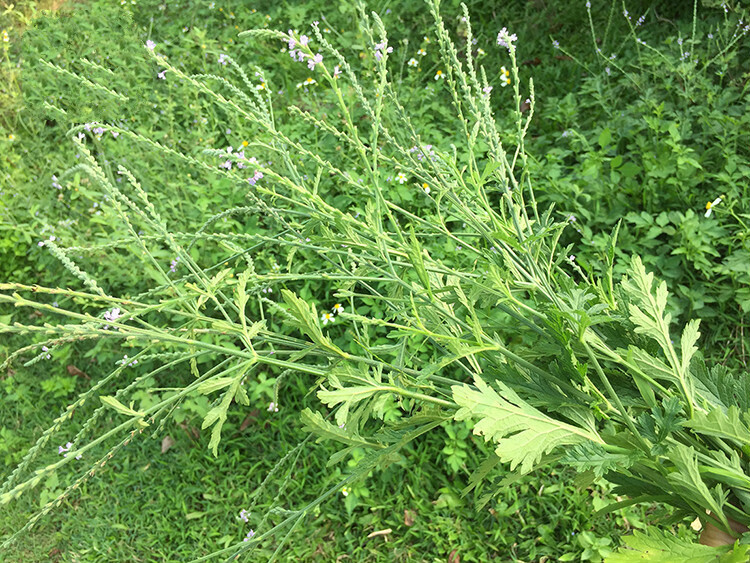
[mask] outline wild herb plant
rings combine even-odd
[[[490,105],[494,86],[469,52],[459,54],[433,2],[429,3],[453,109],[463,142],[444,151],[420,134],[389,77],[389,38],[377,14],[359,13],[373,67],[366,83],[314,23],[310,35],[262,29],[244,33],[258,41],[286,45],[291,56],[327,86],[337,107],[323,115],[293,106],[288,115],[318,130],[322,140],[340,146],[341,160],[328,159],[290,135],[272,103],[272,90],[261,68],[248,72],[225,55],[238,83],[210,74],[192,75],[172,63],[155,40],[145,46],[166,77],[183,80],[220,109],[244,123],[250,140],[246,146],[187,154],[130,130],[107,123],[78,124],[68,134],[83,159],[66,173],[85,175],[106,197],[128,235],[93,250],[106,253],[126,248],[153,282],[153,288],[131,298],[114,295],[78,262],[85,248],[64,248],[51,239],[42,244],[80,281],[80,290],[0,283],[2,303],[55,315],[59,323],[2,322],[0,332],[28,336],[33,342],[11,355],[1,368],[24,357],[35,363],[69,342],[90,341],[99,346],[128,346],[132,352],[61,414],[0,488],[0,503],[9,504],[56,471],[69,471],[69,485],[5,545],[59,505],[144,430],[156,437],[187,401],[206,396],[212,402],[201,426],[212,431],[209,447],[216,456],[229,411],[250,404],[250,394],[273,372],[277,387],[290,372],[305,373],[322,406],[300,413],[312,436],[342,444],[330,463],[340,463],[357,448],[368,451],[354,471],[307,506],[255,516],[246,539],[196,561],[223,556],[229,561],[277,536],[274,557],[282,552],[290,532],[319,504],[377,468],[389,465],[403,446],[449,422],[468,422],[496,451],[476,472],[469,487],[481,489],[484,503],[512,480],[492,481],[493,469],[503,463],[518,476],[552,463],[569,464],[591,479],[608,479],[630,503],[659,502],[732,533],[731,522],[750,525],[746,452],[748,431],[748,376],[705,366],[698,351],[699,323],[693,320],[676,330],[667,309],[668,289],[633,255],[623,280],[614,275],[618,228],[609,234],[598,275],[583,271],[560,239],[569,222],[538,206],[525,145],[535,106],[534,86],[520,84],[514,34],[501,29],[496,43],[508,57],[516,104],[505,110],[516,117],[513,130],[499,130]],[[123,165],[114,170],[90,148],[91,135],[117,134],[138,150],[150,150],[227,180],[247,191],[247,205],[219,210],[194,232],[175,231],[153,203],[149,189]],[[634,550],[683,550],[709,561],[726,552],[746,558],[746,545],[714,549],[694,546],[665,532],[651,530],[628,541]],[[212,229],[222,217],[263,214],[268,229],[258,234],[228,234]],[[161,373],[190,373],[152,404],[137,406],[136,392],[149,389]],[[402,175],[419,200],[385,198],[386,178]],[[259,247],[276,248],[285,265],[260,268],[253,258]],[[205,265],[195,249],[215,244],[230,253],[220,264]],[[330,298],[318,304],[294,291],[313,278]],[[361,211],[337,208],[335,194],[345,190],[359,193]],[[269,479],[305,452],[305,441],[279,462]],[[437,258],[437,249],[448,244],[462,251],[454,258]],[[56,444],[61,458],[45,466],[41,460]],[[284,396],[276,390],[268,410],[284,405]],[[362,182],[339,163],[356,162]],[[174,257],[170,268],[159,258],[165,251]],[[473,36],[464,7],[467,40]]]

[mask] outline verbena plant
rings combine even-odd
[[[435,0],[429,2],[462,143],[444,152],[419,135],[389,78],[389,41],[379,17],[359,9],[374,71],[359,75],[313,23],[311,37],[267,30],[244,32],[259,41],[281,42],[329,88],[335,107],[318,114],[293,106],[288,113],[336,143],[341,158],[327,158],[289,134],[276,113],[261,68],[254,78],[225,56],[240,85],[216,75],[191,75],[171,63],[154,42],[145,46],[168,77],[184,80],[226,112],[244,120],[254,140],[245,147],[187,155],[124,128],[106,124],[77,125],[68,134],[83,158],[68,174],[85,173],[101,190],[131,236],[96,248],[64,248],[51,239],[43,243],[84,286],[78,290],[0,283],[0,302],[53,315],[58,323],[0,323],[2,333],[27,335],[34,341],[10,356],[0,369],[22,358],[42,362],[57,346],[80,341],[135,349],[117,367],[69,406],[53,423],[0,488],[0,503],[12,502],[56,471],[69,471],[69,486],[2,545],[10,542],[61,503],[144,430],[156,437],[184,403],[202,395],[213,400],[201,426],[212,430],[209,447],[216,455],[229,411],[250,403],[249,392],[272,371],[281,381],[287,372],[305,373],[323,406],[300,414],[312,435],[343,445],[330,463],[342,461],[356,448],[368,450],[354,472],[306,506],[254,516],[254,531],[243,541],[198,560],[224,556],[228,562],[288,528],[274,552],[279,555],[295,524],[324,500],[378,466],[388,465],[402,446],[449,421],[470,421],[476,434],[493,443],[496,454],[476,470],[469,488],[482,487],[481,504],[514,478],[493,479],[493,469],[504,463],[515,477],[552,463],[570,464],[590,480],[607,479],[628,499],[611,508],[642,502],[671,504],[678,517],[697,518],[735,535],[732,524],[750,525],[750,485],[745,448],[750,434],[750,379],[717,366],[707,369],[697,348],[699,321],[675,328],[666,309],[668,292],[635,255],[623,280],[613,274],[617,229],[610,235],[599,276],[585,273],[559,241],[567,223],[537,205],[523,141],[534,113],[534,84],[529,82],[527,114],[516,62],[515,37],[502,29],[497,42],[511,59],[515,130],[499,131],[490,106],[493,85],[468,51],[460,53],[446,32]],[[148,149],[230,179],[248,191],[249,205],[220,211],[195,232],[174,232],[162,219],[147,191],[126,167],[113,168],[87,147],[88,139],[106,132],[119,134],[137,150]],[[85,252],[111,253],[127,249],[153,283],[152,289],[134,297],[112,296],[74,260]],[[626,541],[644,557],[667,553],[697,561],[747,557],[747,545],[710,548],[691,544],[662,531],[651,530]],[[225,216],[262,213],[269,229],[261,234],[223,234],[212,227]],[[152,388],[160,374],[174,374],[171,388],[150,405],[137,407],[135,393]],[[414,203],[386,198],[387,179],[400,176],[421,199]],[[296,286],[313,278],[332,296],[321,306],[294,293]],[[265,271],[252,260],[259,247],[276,247],[287,263]],[[216,244],[230,252],[225,262],[202,265],[197,247]],[[359,192],[361,212],[339,209],[333,202],[338,191]],[[434,258],[441,245],[458,249],[455,259]],[[171,269],[154,256],[166,248],[176,256]],[[305,451],[303,442],[278,463],[280,469]],[[342,169],[341,163],[356,162],[362,180]],[[363,314],[363,303],[377,303],[384,314]],[[345,326],[348,346],[333,336]],[[284,403],[277,391],[269,410]],[[269,525],[271,515],[282,515],[281,524]],[[179,372],[192,374],[188,383],[180,383]],[[62,457],[48,464],[51,448]],[[612,561],[634,557],[626,550]],[[467,42],[472,34],[465,9]]]

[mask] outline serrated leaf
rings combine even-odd
[[[318,412],[313,412],[311,409],[307,408],[302,411],[301,416],[304,430],[308,431],[325,439],[330,439],[350,445],[364,447],[372,447],[376,445],[354,435],[340,427],[328,421]]]
[[[750,430],[744,421],[740,419],[740,411],[736,406],[732,406],[725,412],[721,409],[714,409],[706,413],[696,412],[690,420],[683,423],[683,425],[701,434],[713,436],[733,440],[741,447],[750,444]],[[745,421],[749,415],[745,413]]]
[[[622,537],[624,545],[614,554],[605,558],[605,563],[632,563],[636,561],[651,561],[657,563],[728,563],[734,559],[724,559],[731,551],[733,546],[717,547],[710,547],[694,543],[687,539],[679,538],[669,532],[650,527],[643,532],[637,530],[631,535]],[[742,552],[745,558],[738,561],[747,561],[747,546],[738,546],[735,551]]]
[[[668,457],[674,464],[677,470],[667,474],[667,480],[682,497],[713,513],[716,517],[726,524],[726,518],[723,513],[723,507],[726,502],[727,493],[717,484],[713,494],[701,477],[695,450],[682,444],[676,444],[672,448]]]
[[[232,380],[220,403],[209,411],[204,418],[201,428],[204,429],[212,425],[214,425],[208,447],[217,458],[218,456],[218,447],[221,437],[221,429],[227,417],[227,413],[232,401],[235,397],[241,384],[242,374],[232,379]]]
[[[597,477],[602,477],[610,471],[615,470],[621,471],[628,468],[638,461],[641,456],[640,451],[633,451],[626,453],[611,453],[606,451],[601,445],[591,442],[584,443],[575,445],[567,449],[560,461],[561,463],[575,467],[577,471],[582,472],[589,470],[593,471]]]
[[[687,323],[683,331],[681,338],[681,369],[683,373],[687,373],[688,371],[691,359],[698,349],[695,344],[700,336],[699,328],[700,322],[697,318]]]
[[[602,444],[601,439],[594,433],[551,418],[522,400],[514,391],[500,382],[496,382],[498,390],[497,392],[476,375],[475,380],[476,391],[466,385],[457,385],[452,387],[453,399],[461,407],[454,416],[455,420],[477,420],[473,433],[484,435],[486,440],[492,440],[497,443],[495,452],[502,461],[510,464],[511,471],[519,466],[522,473],[530,471],[541,460],[542,456],[563,445],[573,445],[591,441]]]
[[[130,416],[135,416],[142,417],[146,415],[141,412],[136,411],[131,408],[127,407],[120,402],[115,398],[111,396],[101,396],[100,399],[101,402],[106,405],[120,413]]]
[[[197,387],[197,392],[201,394],[209,394],[224,388],[230,385],[234,382],[236,378],[232,377],[219,377],[206,381]]]

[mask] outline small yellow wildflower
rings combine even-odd
[[[502,66],[501,69],[501,86],[504,87],[511,84],[510,74],[506,67]]]
[[[443,79],[445,78],[443,73],[442,70],[438,70],[435,75],[434,80],[438,80]]]
[[[15,135],[11,134],[8,135],[8,140],[10,141],[14,141],[15,139]]]
[[[6,30],[2,30],[2,41],[5,42],[9,42],[9,36]]]
[[[260,83],[262,84],[256,85],[256,90],[265,90],[266,88],[266,83],[264,82]]]
[[[429,194],[430,192],[431,191],[428,183],[423,183],[422,186],[422,188],[425,193],[425,194]]]
[[[243,147],[247,147],[249,144],[249,142],[245,140],[243,140],[241,144],[242,144]]]

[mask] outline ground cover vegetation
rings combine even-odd
[[[254,5],[223,3],[90,2],[45,13],[37,3],[15,5],[3,13],[0,222],[0,323],[3,552],[6,560],[149,561],[178,560],[329,560],[344,555],[360,561],[629,560],[637,556],[702,561],[747,559],[745,544],[716,549],[697,545],[692,519],[727,530],[731,520],[748,525],[746,315],[750,306],[747,229],[748,127],[747,17],[740,6],[707,2],[677,9],[669,3],[600,3],[420,4],[415,3]]]

